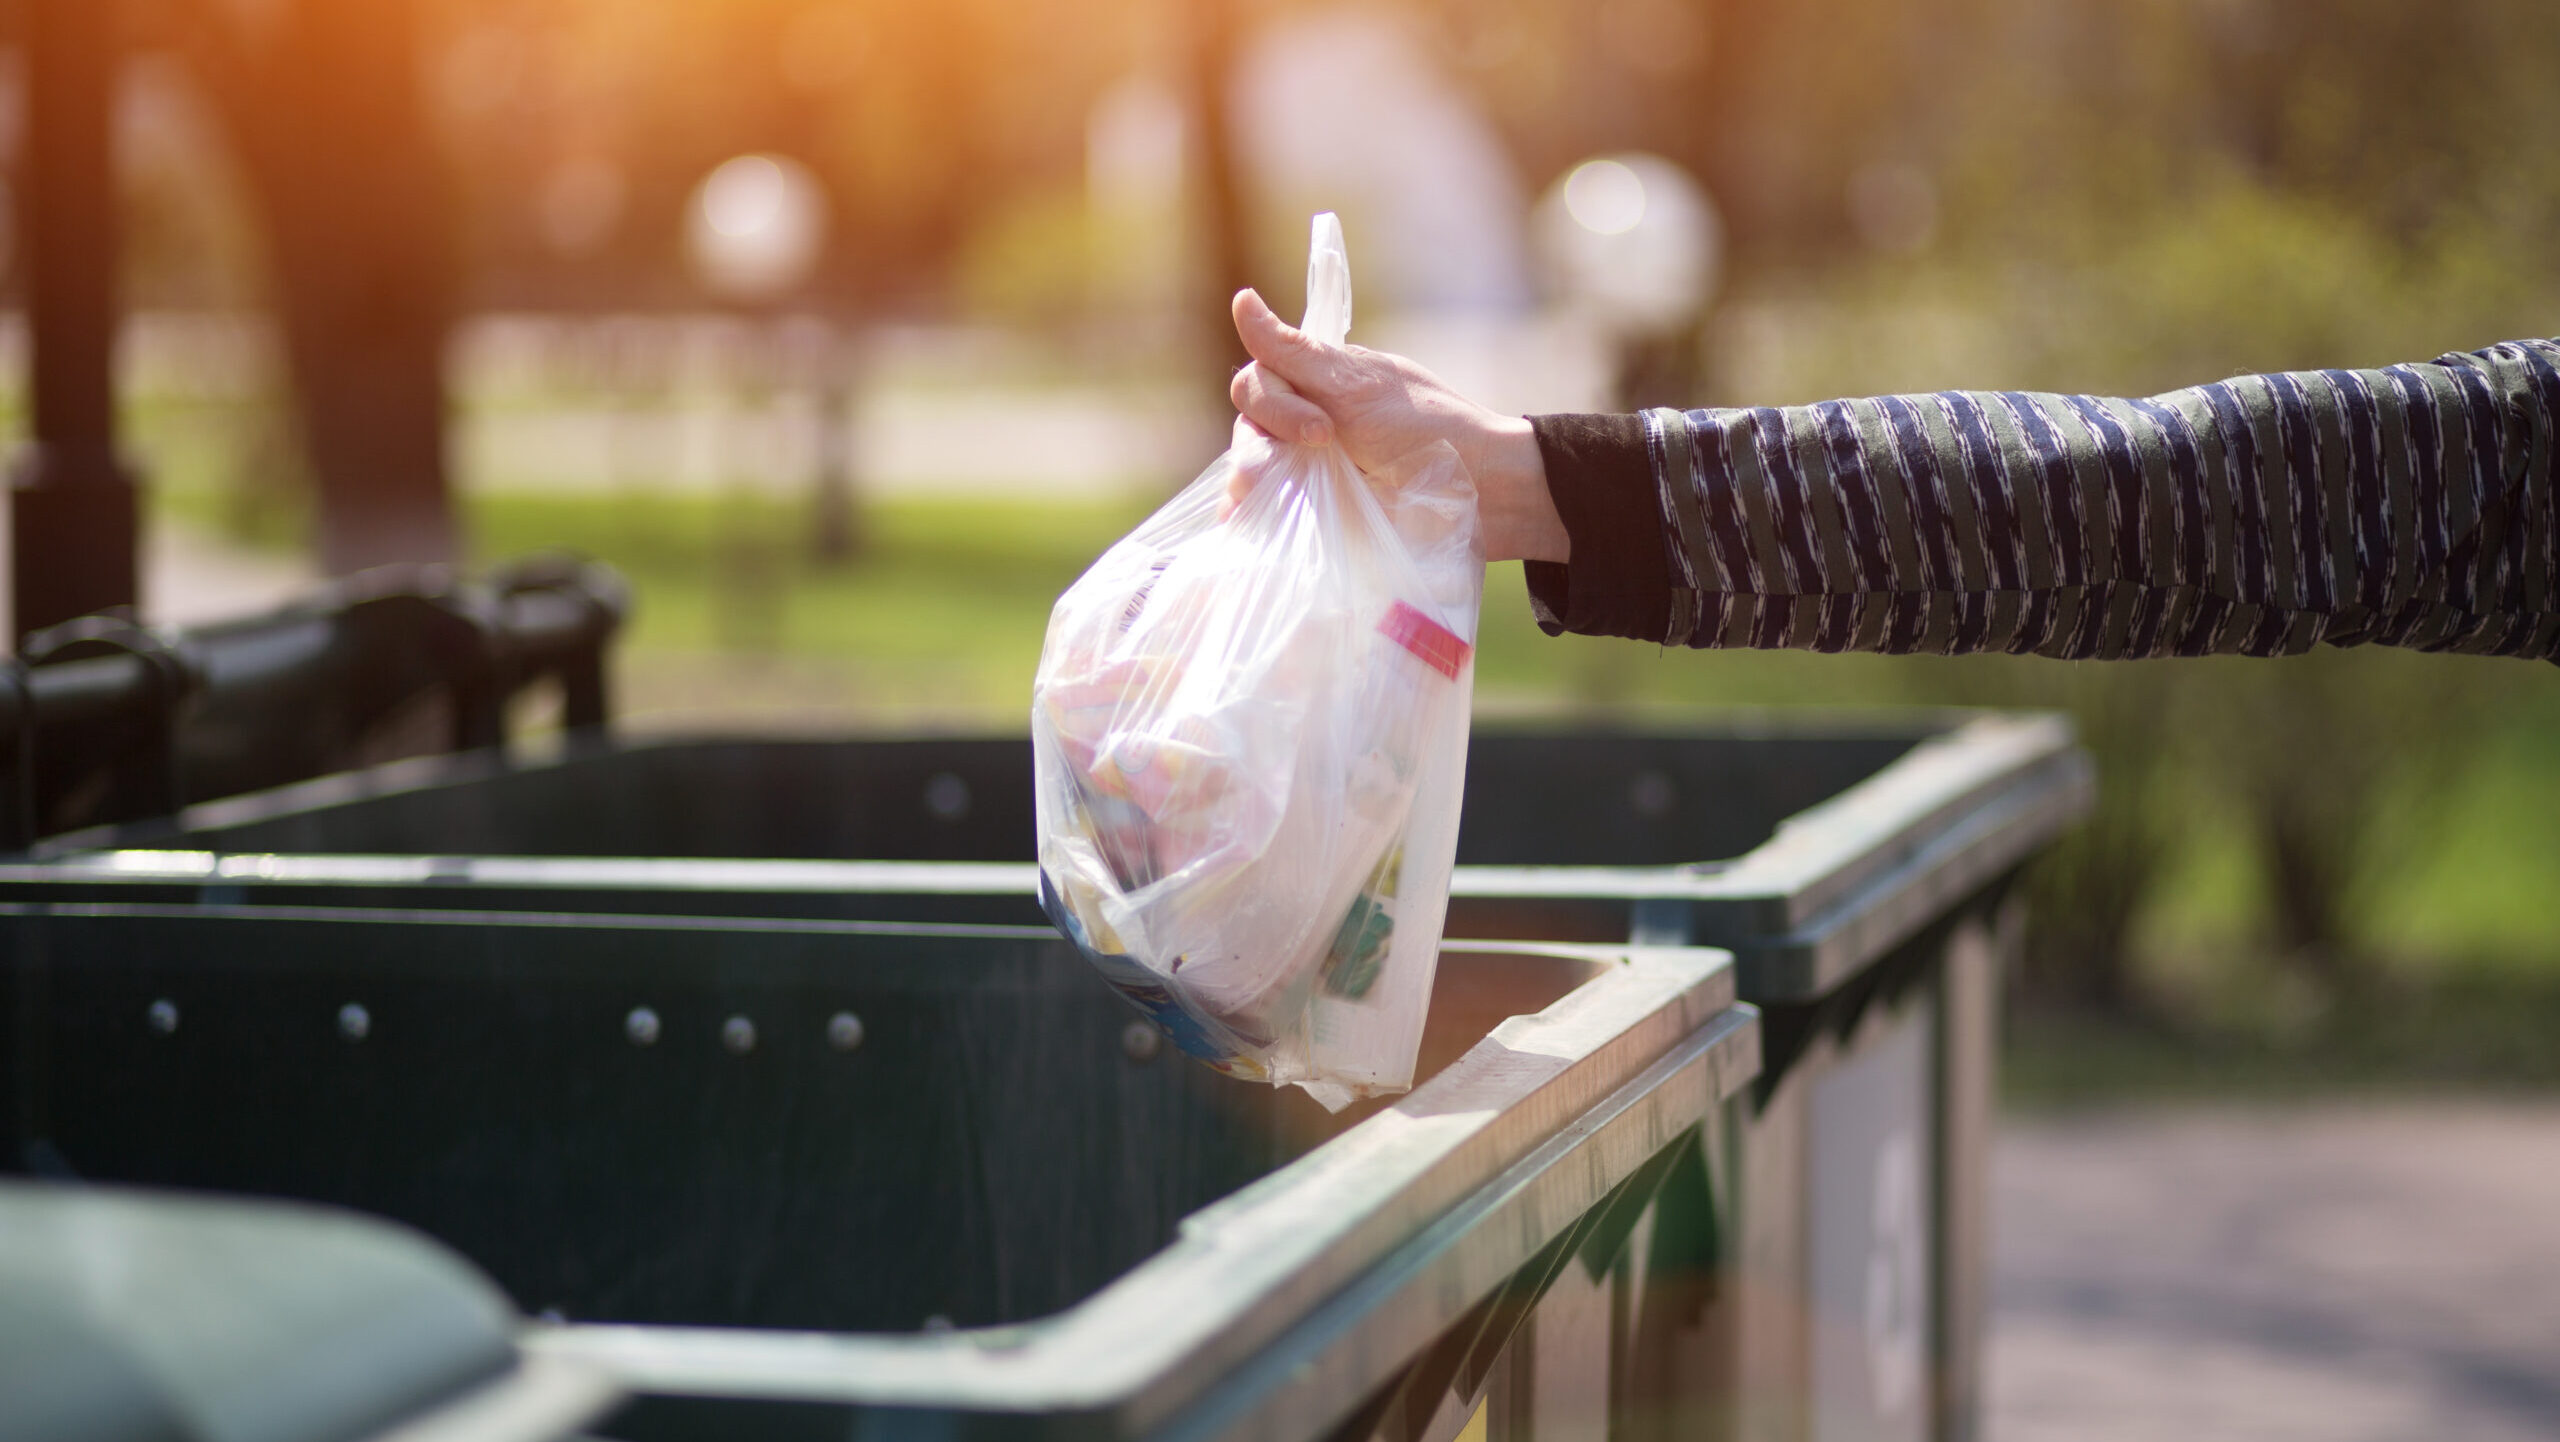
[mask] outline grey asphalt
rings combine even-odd
[[[1988,1373],[1987,1442],[2291,1442],[2497,1442],[2560,1439],[2560,1104],[2468,1101],[2248,1109],[2174,1109],[2009,1120],[1994,1152],[1994,1318]]]

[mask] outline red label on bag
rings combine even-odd
[[[1452,680],[1456,679],[1472,653],[1472,645],[1404,601],[1396,601],[1378,626],[1379,631]]]

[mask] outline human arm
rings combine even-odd
[[[1575,538],[1575,575],[1542,610],[1545,624],[1689,645],[1947,653],[1998,651],[2087,659],[2300,652],[2323,642],[2560,658],[2560,518],[2555,518],[2553,443],[2560,421],[2560,347],[2536,340],[2389,369],[2244,376],[2135,401],[2024,393],[1945,393],[1742,410],[1650,411],[1639,418],[1643,440],[1552,478],[1556,486],[1655,496],[1656,524]],[[1614,610],[1588,614],[1579,579],[1584,563],[1663,577]]]
[[[2242,377],[2135,401],[2035,394],[1954,392],[1774,408],[1526,418],[1544,497],[1564,544],[1519,548],[1542,627],[1687,645],[1916,652],[2010,651],[2079,658],[2281,653],[2366,642],[2560,659],[2560,517],[2555,517],[2554,449],[2560,446],[2560,345],[2528,340],[2416,366]],[[1306,370],[1263,329],[1257,364],[1238,375],[1235,398],[1248,417],[1302,426],[1315,409],[1354,452],[1448,437],[1464,455],[1496,433],[1467,409],[1401,407],[1405,382],[1370,374],[1372,352],[1333,351],[1322,374]],[[1493,491],[1518,483],[1517,450],[1494,450]],[[1238,323],[1252,349],[1258,329],[1240,297]],[[1302,395],[1282,378],[1306,373],[1319,383]]]

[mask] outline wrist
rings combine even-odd
[[[1570,539],[1550,492],[1543,456],[1529,422],[1522,416],[1490,416],[1468,461],[1477,488],[1488,561],[1527,560],[1563,562],[1569,559]]]

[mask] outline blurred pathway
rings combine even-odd
[[[2501,1442],[2560,1437],[2560,1103],[2443,1102],[2256,1110],[2185,1109],[2010,1121],[1995,1153],[1995,1294],[1987,1442],[2385,1442]]]
[[[221,536],[159,518],[145,530],[143,601],[146,618],[154,623],[188,625],[242,616],[274,608],[318,583],[317,563],[302,554],[251,548]]]

